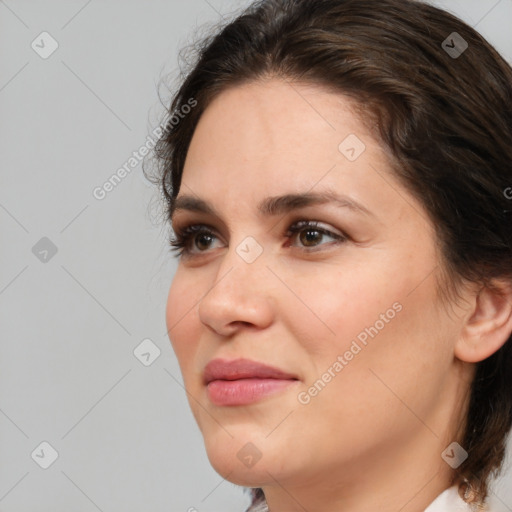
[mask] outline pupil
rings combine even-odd
[[[308,234],[304,237],[307,242],[313,242],[318,241],[318,237],[321,236],[321,235],[318,230],[310,229],[308,230],[304,230],[306,231],[302,232]],[[302,240],[303,242],[305,241],[303,240]],[[312,236],[310,235],[313,234]],[[315,235],[316,233],[316,237]]]
[[[209,235],[205,234],[204,234],[200,236],[199,239],[200,240],[204,240],[206,238],[212,238]]]

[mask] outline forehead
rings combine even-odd
[[[351,109],[350,100],[339,94],[331,93],[316,86],[290,83],[275,79],[262,82],[253,82],[229,88],[216,97],[201,116],[190,144],[184,169],[184,179],[195,182],[202,182],[207,174],[210,180],[224,179],[234,184],[241,181],[270,182],[274,185],[296,183],[303,189],[314,180],[319,181],[333,166],[337,166],[337,174],[347,174],[356,170],[361,174],[361,161],[373,158],[375,164],[381,167],[384,162],[382,148],[373,139]],[[355,155],[341,152],[344,146],[353,146],[358,158],[351,161],[346,157]]]

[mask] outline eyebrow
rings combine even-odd
[[[293,193],[266,198],[258,204],[258,212],[263,216],[275,216],[284,214],[303,207],[332,203],[341,208],[347,208],[357,213],[361,213],[370,216],[375,216],[366,207],[345,195],[339,195],[335,192],[331,190],[314,193],[309,192],[301,193]],[[177,210],[184,210],[207,214],[214,216],[220,219],[221,215],[211,204],[204,200],[190,195],[182,195],[177,197],[171,205],[170,216],[171,223]]]

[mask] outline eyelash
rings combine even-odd
[[[194,235],[203,234],[216,237],[215,233],[208,226],[201,224],[192,224],[175,230],[175,237],[170,238],[169,243],[173,252],[177,252],[176,259],[186,255],[187,257],[197,255],[189,249],[190,242]],[[290,238],[299,233],[307,229],[315,231],[322,234],[330,236],[336,240],[336,244],[342,243],[348,240],[347,236],[338,234],[328,230],[318,227],[318,221],[301,220],[291,225],[283,236]],[[315,252],[319,249],[302,249],[307,253]],[[199,254],[208,252],[207,251],[199,251]]]

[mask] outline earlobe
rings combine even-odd
[[[455,356],[463,361],[473,363],[481,361],[489,357],[501,348],[508,340],[512,332],[512,282],[506,281],[493,282],[493,287],[483,287],[473,301],[473,308],[463,326],[460,337],[455,346]]]

